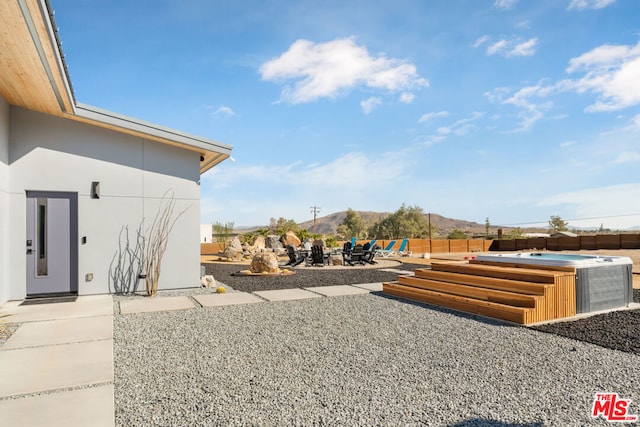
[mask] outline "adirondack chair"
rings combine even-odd
[[[394,251],[392,249],[395,244],[396,244],[396,240],[392,240],[384,249],[380,249],[376,250],[376,253],[384,258],[386,258],[392,255]]]
[[[295,249],[293,245],[288,245],[287,248],[287,253],[289,257],[289,261],[288,263],[284,265],[292,266],[296,266],[300,264],[305,261],[306,257],[298,251],[296,250]]]
[[[352,247],[351,242],[346,242],[343,246],[342,254],[343,258],[343,264],[348,265],[354,266],[356,264],[364,264],[365,260],[364,259],[364,253],[361,246]]]
[[[322,266],[329,263],[330,255],[328,254],[324,254],[323,248],[318,245],[313,245],[311,253],[311,266],[318,265],[318,264]]]
[[[374,259],[376,253],[376,249],[377,247],[375,244],[376,240],[372,240],[371,242],[367,243],[363,246],[363,250],[364,254],[363,258],[364,262],[371,264],[377,264],[377,263]]]

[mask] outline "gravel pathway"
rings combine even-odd
[[[499,426],[575,426],[608,424],[589,416],[595,392],[616,391],[621,397],[633,400],[631,413],[640,413],[640,378],[637,374],[640,356],[522,327],[508,325],[375,294],[355,296],[231,306],[183,311],[115,316],[115,375],[116,425],[200,426],[237,425],[329,425],[352,426],[370,425]]]

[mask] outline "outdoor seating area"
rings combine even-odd
[[[375,257],[378,253],[379,248],[376,244],[375,239],[363,244],[356,244],[356,237],[351,240],[344,243],[342,249],[329,249],[316,244],[305,248],[298,249],[291,245],[287,245],[286,250],[288,260],[285,266],[295,267],[304,264],[304,266],[325,266],[338,264],[348,266],[364,265],[368,264],[372,265],[377,264]]]

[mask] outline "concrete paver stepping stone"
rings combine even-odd
[[[170,311],[190,309],[196,308],[191,299],[185,296],[179,296],[175,297],[153,297],[137,298],[129,300],[124,300],[120,301],[120,310],[121,314],[126,314],[141,313],[163,311]]]
[[[0,348],[4,350],[38,346],[52,345],[68,343],[73,343],[85,341],[93,341],[113,338],[113,315],[92,317],[65,319],[26,323],[22,324],[4,344]]]
[[[355,295],[362,294],[368,294],[369,290],[348,285],[338,285],[334,286],[312,287],[304,288],[310,291],[315,292],[328,297],[339,296]]]
[[[25,348],[10,350],[0,349],[0,397],[32,393],[63,388],[93,384],[113,381],[114,376],[113,363],[113,339],[60,345]]]
[[[264,300],[250,293],[242,292],[232,292],[230,293],[202,295],[197,295],[193,297],[204,307],[208,307],[231,305],[246,304],[264,302]]]
[[[262,291],[258,291],[252,292],[255,294],[269,301],[280,301],[295,300],[313,298],[322,298],[322,296],[316,293],[310,292],[303,289],[297,288],[292,289],[276,290]]]
[[[9,301],[0,308],[0,316],[8,315],[2,319],[8,323],[18,323],[47,320],[112,315],[113,313],[113,300],[111,295],[91,295],[89,296],[79,296],[75,302],[66,302],[28,305],[21,305],[23,301]]]
[[[360,288],[366,289],[372,292],[382,292],[383,288],[382,284],[383,283],[379,282],[378,283],[358,284],[350,285],[352,286]]]
[[[0,412],[3,425],[15,427],[27,427],[37,426],[58,427],[77,426],[110,427],[115,426],[114,413],[114,386],[110,384],[101,386],[33,396],[17,399],[0,400]]]

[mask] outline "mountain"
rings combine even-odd
[[[431,224],[435,227],[439,234],[447,234],[456,229],[461,231],[483,233],[486,225],[464,220],[448,218],[438,214],[432,213],[430,215]],[[338,227],[346,217],[347,211],[342,211],[327,215],[322,217],[316,218],[316,232],[322,234],[327,234],[336,233]],[[382,212],[360,211],[355,211],[368,223],[372,223],[379,220],[390,213]],[[306,229],[313,232],[313,220],[309,220],[298,224],[300,228]],[[425,214],[425,219],[429,221],[429,214]]]

